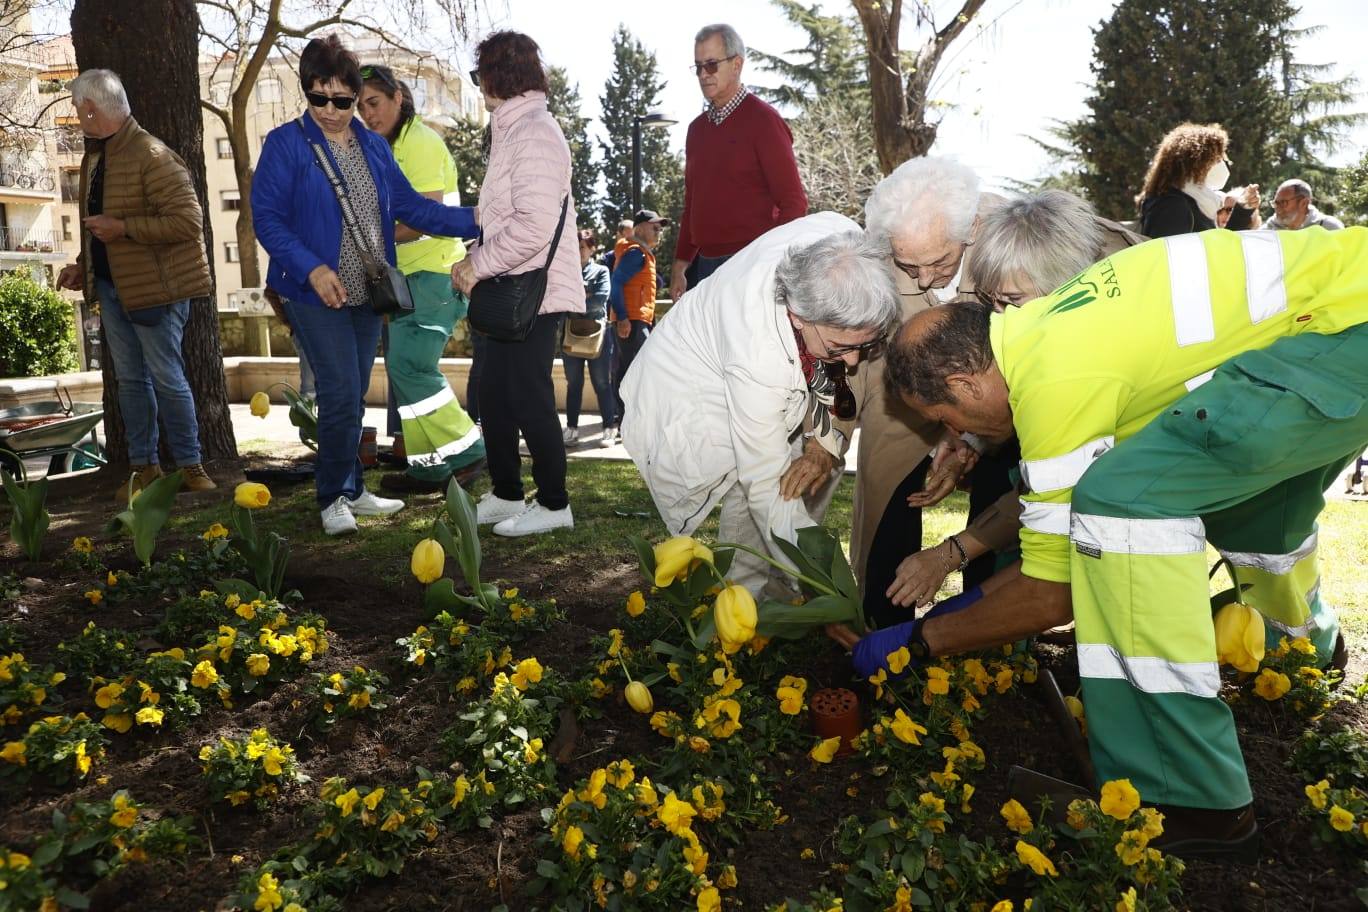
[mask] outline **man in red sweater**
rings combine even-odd
[[[671,298],[678,299],[689,286],[684,272],[697,257],[693,284],[701,282],[732,255],[769,230],[807,214],[807,199],[794,157],[791,130],[773,107],[749,92],[740,81],[747,51],[738,33],[729,25],[715,23],[700,30],[695,39],[694,69],[707,104],[704,111],[690,125],[686,138],[685,198],[670,286]]]

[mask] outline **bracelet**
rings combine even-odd
[[[957,535],[951,535],[947,540],[960,555],[960,563],[957,570],[963,571],[969,565],[970,561],[964,548],[958,539]]]

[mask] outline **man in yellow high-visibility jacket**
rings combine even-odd
[[[942,655],[1004,643],[1074,619],[1093,761],[1100,781],[1128,777],[1144,799],[1167,812],[1168,851],[1188,857],[1248,857],[1258,849],[1251,794],[1230,711],[1222,701],[1204,555],[1207,539],[1238,566],[1245,599],[1265,617],[1269,638],[1308,636],[1326,663],[1341,639],[1333,612],[1320,600],[1315,531],[1324,491],[1368,439],[1368,228],[1338,232],[1236,233],[1218,230],[1148,242],[1104,259],[1046,297],[992,316],[975,305],[952,305],[923,312],[903,327],[889,353],[888,375],[907,403],[956,430],[998,441],[1017,434],[1023,454],[1022,562],[983,584],[981,598],[962,610],[913,623],[854,642],[857,667],[906,642],[916,656]]]

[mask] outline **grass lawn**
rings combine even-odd
[[[602,567],[633,560],[626,538],[634,534],[655,541],[666,535],[647,491],[632,462],[595,459],[576,459],[569,462],[568,486],[576,519],[575,529],[519,539],[503,539],[489,533],[481,538],[487,557],[502,567],[529,560],[543,567],[592,565]],[[370,558],[383,558],[387,583],[407,580],[408,554],[443,508],[437,496],[411,499],[410,508],[390,518],[361,519],[361,535],[331,540],[322,534],[311,484],[276,489],[272,508],[256,514],[261,525],[299,543],[327,544],[328,553],[340,560],[363,553]],[[1368,558],[1368,502],[1331,500],[1321,518],[1321,560],[1324,596],[1338,609],[1349,642],[1362,642],[1368,631]],[[967,496],[958,492],[924,513],[924,540],[929,546],[964,528],[967,514]],[[825,522],[848,546],[854,476],[846,476],[833,499]],[[169,527],[189,535],[224,517],[222,505],[214,503],[174,513]],[[698,531],[701,538],[717,538],[716,511]],[[958,591],[958,577],[951,575],[942,596]],[[1213,591],[1230,585],[1222,572],[1213,581]],[[475,489],[476,497],[488,489],[484,480]],[[1213,564],[1218,557],[1213,549],[1208,553]],[[371,474],[370,484],[378,484],[378,475]]]

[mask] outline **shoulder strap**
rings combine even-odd
[[[333,189],[342,211],[343,222],[351,235],[367,273],[373,278],[381,273],[375,254],[370,251],[361,231],[344,184],[334,168],[324,149],[309,136],[301,120],[296,120],[297,125],[312,149],[316,161],[323,171]]]
[[[563,199],[562,208],[558,225],[551,241],[545,268],[549,270],[551,264],[553,260],[558,243],[562,233],[568,210],[568,193]]]

